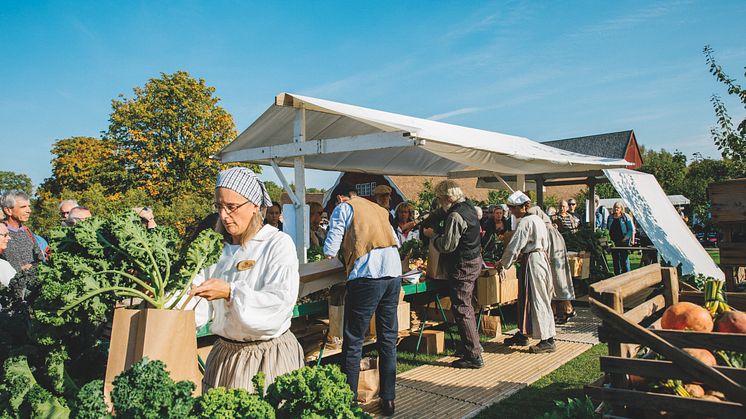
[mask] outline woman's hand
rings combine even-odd
[[[190,294],[195,296],[202,297],[210,301],[221,299],[230,300],[230,295],[231,289],[229,284],[224,280],[216,278],[210,278],[200,285],[191,289]]]
[[[426,237],[430,238],[433,236],[433,232],[434,233],[432,228],[426,228],[422,230],[422,232]]]

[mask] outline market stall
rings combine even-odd
[[[389,175],[475,177],[485,173],[501,178],[508,175],[517,176],[519,180],[536,173],[584,173],[629,166],[625,160],[589,156],[558,149],[521,137],[449,124],[288,93],[276,95],[272,105],[240,135],[217,155],[223,162],[245,162],[272,166],[293,203],[293,229],[286,232],[294,238],[300,262],[306,262],[308,229],[307,214],[305,210],[305,168]],[[304,290],[319,289],[334,281],[340,272],[321,269],[314,280],[302,280]],[[296,314],[320,314],[326,308],[323,301],[296,306]],[[404,293],[431,293],[436,301],[439,294],[431,287],[410,286]],[[293,167],[295,189],[291,187],[279,167]],[[302,264],[301,271],[310,269]]]

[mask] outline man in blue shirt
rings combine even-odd
[[[327,258],[340,257],[348,276],[345,299],[342,355],[343,361],[342,369],[347,374],[347,381],[357,398],[359,371],[363,343],[371,318],[375,313],[377,343],[380,360],[379,364],[381,409],[383,415],[389,416],[394,414],[396,367],[396,343],[398,336],[397,309],[401,287],[401,263],[397,247],[396,235],[388,220],[389,212],[375,203],[357,196],[355,188],[350,185],[341,185],[338,189],[337,204],[331,216],[323,251]]]

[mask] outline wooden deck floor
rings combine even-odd
[[[397,376],[396,418],[423,418],[427,417],[450,418],[470,418],[485,408],[517,392],[585,351],[598,342],[596,332],[599,324],[587,308],[577,308],[578,316],[565,325],[558,325],[556,339],[557,351],[549,354],[530,354],[526,348],[506,348],[500,344],[505,336],[497,338],[485,344],[483,358],[486,364],[484,368],[477,370],[463,370],[449,367],[449,363],[457,358],[445,357],[433,364],[421,366]],[[375,416],[380,418],[376,401],[365,406],[366,410]]]

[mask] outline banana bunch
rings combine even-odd
[[[718,317],[723,312],[731,311],[733,309],[726,303],[723,292],[725,281],[712,278],[710,278],[704,282],[704,289],[705,307],[710,313],[713,319]]]

